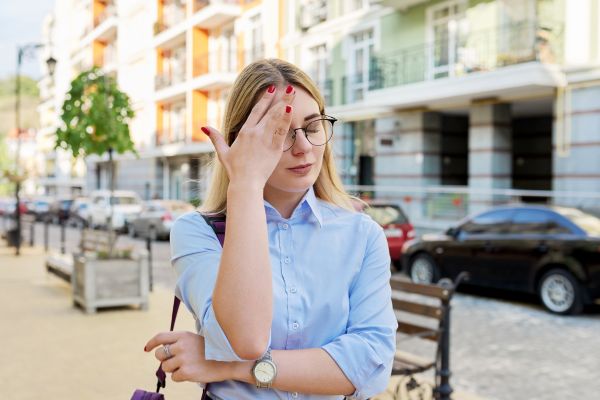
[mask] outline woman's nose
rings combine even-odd
[[[296,139],[292,150],[293,150],[294,153],[303,153],[308,151],[312,149],[312,145],[308,140],[304,132],[298,132],[296,136]]]

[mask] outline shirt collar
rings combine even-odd
[[[323,222],[322,215],[320,211],[319,202],[314,192],[314,188],[311,186],[294,210],[291,217],[292,219],[299,216],[312,213],[321,228],[323,226]],[[268,202],[264,199],[264,204],[266,208],[267,215],[276,216],[281,218],[281,216],[277,210]]]

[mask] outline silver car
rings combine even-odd
[[[173,222],[181,215],[194,210],[194,206],[186,202],[178,200],[152,200],[145,204],[140,214],[128,224],[129,232],[130,236],[135,237],[149,238],[153,240],[160,239],[168,239]]]

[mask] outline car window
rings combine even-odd
[[[372,205],[364,210],[367,215],[371,216],[372,219],[380,225],[397,224],[403,224],[408,222],[407,218],[399,207],[391,205]]]
[[[554,213],[545,210],[527,209],[523,209],[515,212],[513,216],[510,232],[516,234],[558,234],[571,233],[570,228],[564,225]]]
[[[510,219],[514,211],[509,209],[504,209],[502,210],[497,210],[486,212],[475,217],[463,224],[460,228],[460,232],[468,235],[487,234],[507,233]]]

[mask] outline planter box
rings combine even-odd
[[[107,307],[137,305],[143,310],[147,309],[149,284],[148,257],[146,250],[142,250],[130,259],[99,259],[82,255],[75,255],[73,272],[71,278],[73,293],[74,305],[80,305],[88,313],[95,313],[98,307]]]

